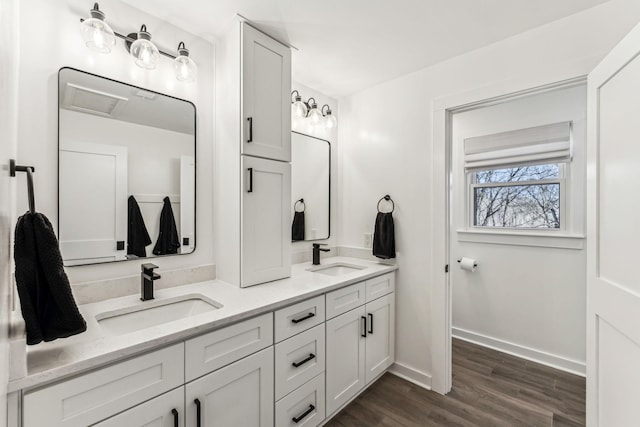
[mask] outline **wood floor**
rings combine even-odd
[[[390,374],[386,374],[364,392],[328,423],[329,427],[374,426],[550,426],[558,427],[579,426],[585,425],[585,379],[580,377],[459,340],[453,340],[453,389],[446,397],[426,390]]]

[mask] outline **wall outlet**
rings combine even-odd
[[[372,233],[364,233],[363,240],[363,244],[364,248],[369,249],[373,248],[372,247]]]

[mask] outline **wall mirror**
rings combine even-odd
[[[193,103],[70,68],[62,68],[58,75],[59,162],[58,227],[60,246],[65,266],[91,264],[190,253],[195,250],[195,231],[196,111]]]
[[[331,147],[329,141],[324,140],[296,132],[292,132],[292,201],[291,205],[292,215],[292,241],[302,241],[328,239],[330,235],[330,186],[331,164]]]

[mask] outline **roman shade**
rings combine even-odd
[[[571,160],[571,121],[551,124],[489,135],[464,139],[464,164],[467,171],[483,169],[490,169],[508,165],[528,163],[542,163],[563,162]]]

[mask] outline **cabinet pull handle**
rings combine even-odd
[[[253,123],[252,117],[248,117],[247,119],[249,123],[249,134],[248,138],[247,143],[252,143],[253,141],[253,127],[252,123]]]
[[[315,313],[310,312],[305,316],[301,318],[295,319],[291,319],[292,323],[296,324],[313,317],[315,316]]]
[[[201,404],[200,400],[196,398],[194,401],[194,402],[196,406],[196,425],[197,427],[201,427]]]
[[[367,334],[367,329],[366,325],[367,323],[367,319],[365,316],[361,316],[363,323],[362,327],[363,327],[361,336],[366,338]]]
[[[293,417],[292,419],[295,423],[299,423],[301,421],[308,415],[313,411],[315,410],[315,406],[311,404],[310,404],[308,409],[302,414],[297,417]]]
[[[369,321],[369,327],[368,332],[369,334],[373,334],[373,315],[372,313],[368,313]]]
[[[248,168],[249,176],[249,187],[247,191],[248,193],[252,193],[253,191],[253,168]]]
[[[303,360],[299,362],[293,362],[292,365],[297,368],[314,359],[315,359],[316,356],[314,354],[310,353],[308,357]]]
[[[174,427],[179,427],[179,416],[178,412],[174,407],[171,411],[172,415],[173,413],[174,421]]]

